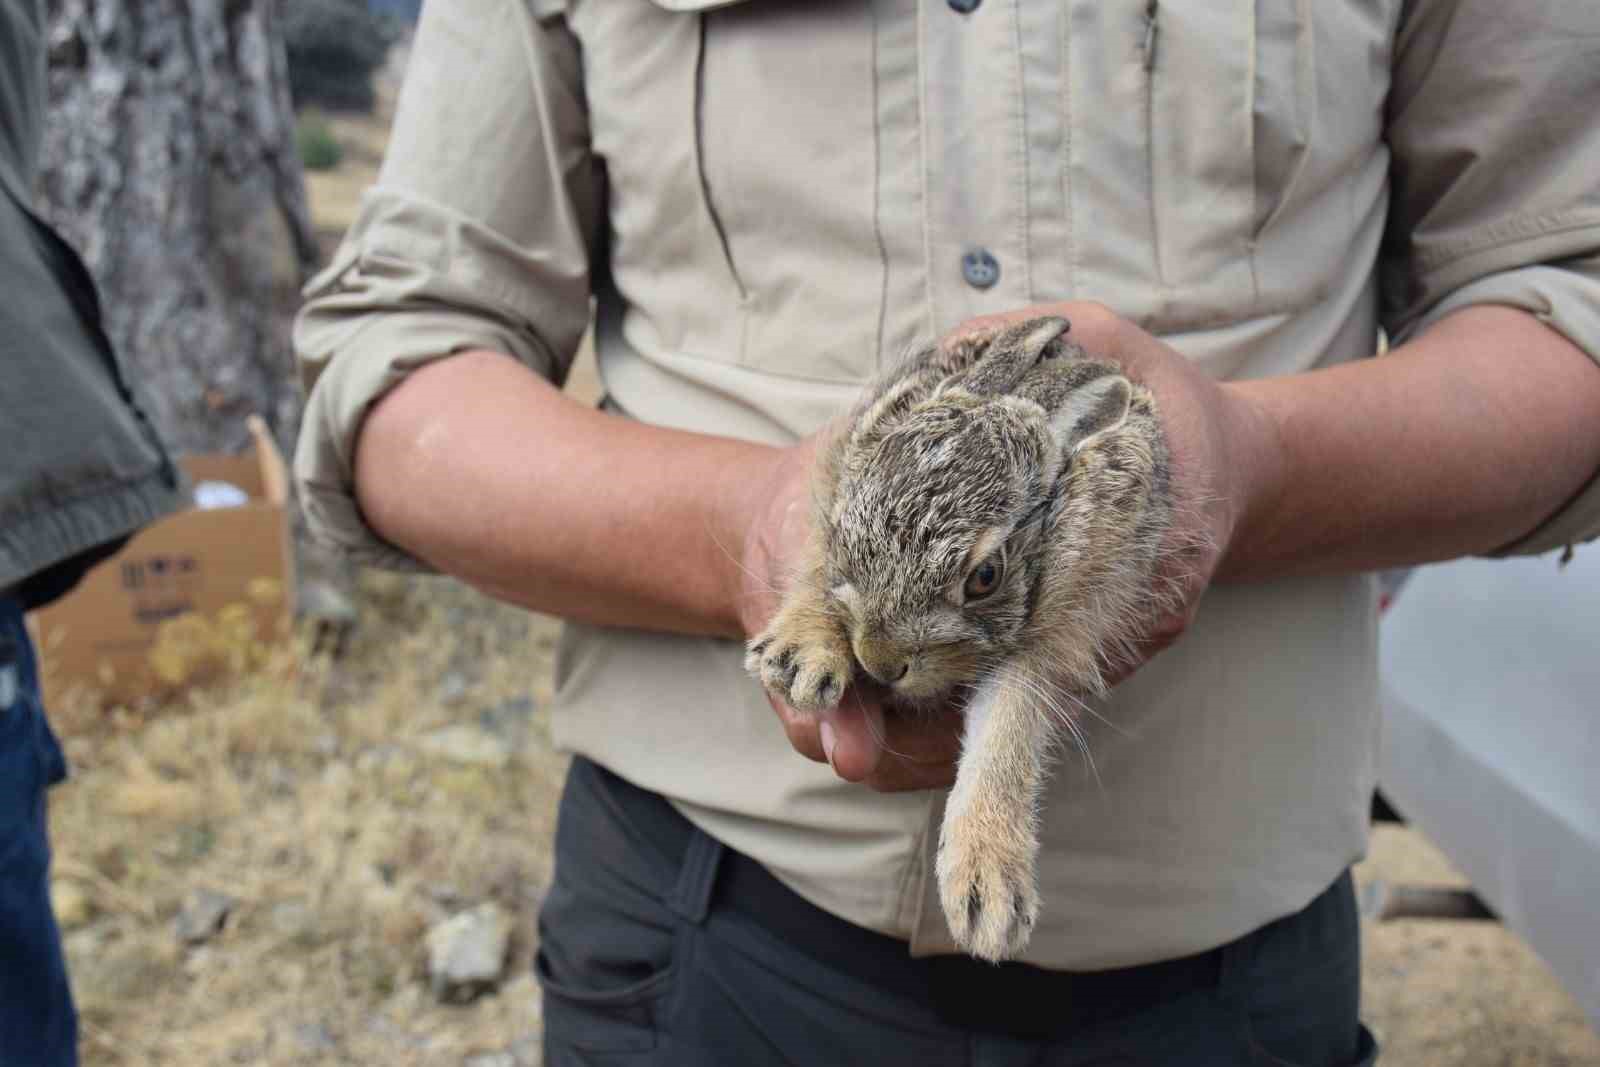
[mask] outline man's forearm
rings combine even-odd
[[[1485,306],[1461,310],[1384,357],[1282,378],[1236,383],[1225,387],[1258,407],[1270,429],[1258,454],[1263,473],[1217,577],[1222,580],[1248,580],[1371,569],[1487,553],[1523,537],[1567,501],[1600,469],[1600,367],[1561,335],[1519,309]]]
[[[746,533],[781,471],[784,450],[654,427],[600,413],[571,400],[507,356],[469,351],[419,371],[377,404],[364,423],[356,461],[357,494],[366,518],[382,536],[436,566],[502,598],[565,617],[605,624],[742,638],[740,566]],[[1218,575],[1220,580],[1254,580],[1379,568],[1487,552],[1519,539],[1568,500],[1600,467],[1600,368],[1566,339],[1519,310],[1486,306],[1458,312],[1384,357],[1293,376],[1225,385],[1255,413],[1248,500]]]
[[[469,351],[421,369],[375,405],[363,424],[356,457],[357,495],[366,519],[380,535],[440,569],[502,598],[557,615],[594,623],[733,637],[740,637],[738,564],[752,493],[760,493],[778,450],[724,438],[667,430],[598,412],[574,401],[505,355]]]

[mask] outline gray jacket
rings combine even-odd
[[[29,209],[45,112],[45,0],[0,3],[0,595],[16,593],[31,608],[67,590],[90,564],[110,552],[138,527],[176,507],[179,499],[180,474],[149,421],[136,404],[100,322],[100,310],[93,284],[80,259]]]

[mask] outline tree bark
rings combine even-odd
[[[162,434],[180,452],[235,451],[248,443],[245,416],[259,412],[286,446],[297,429],[299,398],[287,334],[300,283],[317,260],[295,140],[284,52],[273,0],[52,0],[50,28],[50,111],[42,160],[40,209],[83,257],[100,288],[107,332]]]

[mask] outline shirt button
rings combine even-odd
[[[975,10],[980,6],[981,0],[947,0],[949,7],[956,12],[962,14],[969,14]]]
[[[967,283],[975,288],[982,289],[990,288],[998,281],[1000,274],[1000,264],[987,250],[979,249],[964,254],[962,258],[962,274]]]

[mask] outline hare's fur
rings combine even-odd
[[[962,755],[945,811],[936,864],[942,906],[956,943],[975,956],[1000,961],[1023,950],[1037,916],[1038,807],[1047,756],[1062,731],[1076,732],[1071,706],[1104,691],[1105,665],[1136,642],[1155,607],[1154,572],[1171,524],[1168,458],[1152,395],[1066,340],[1064,319],[1038,319],[927,349],[893,370],[875,385],[818,462],[811,545],[802,570],[767,629],[749,643],[746,665],[774,695],[801,710],[819,711],[836,705],[858,669],[890,687],[896,703],[928,707],[966,698]]]

